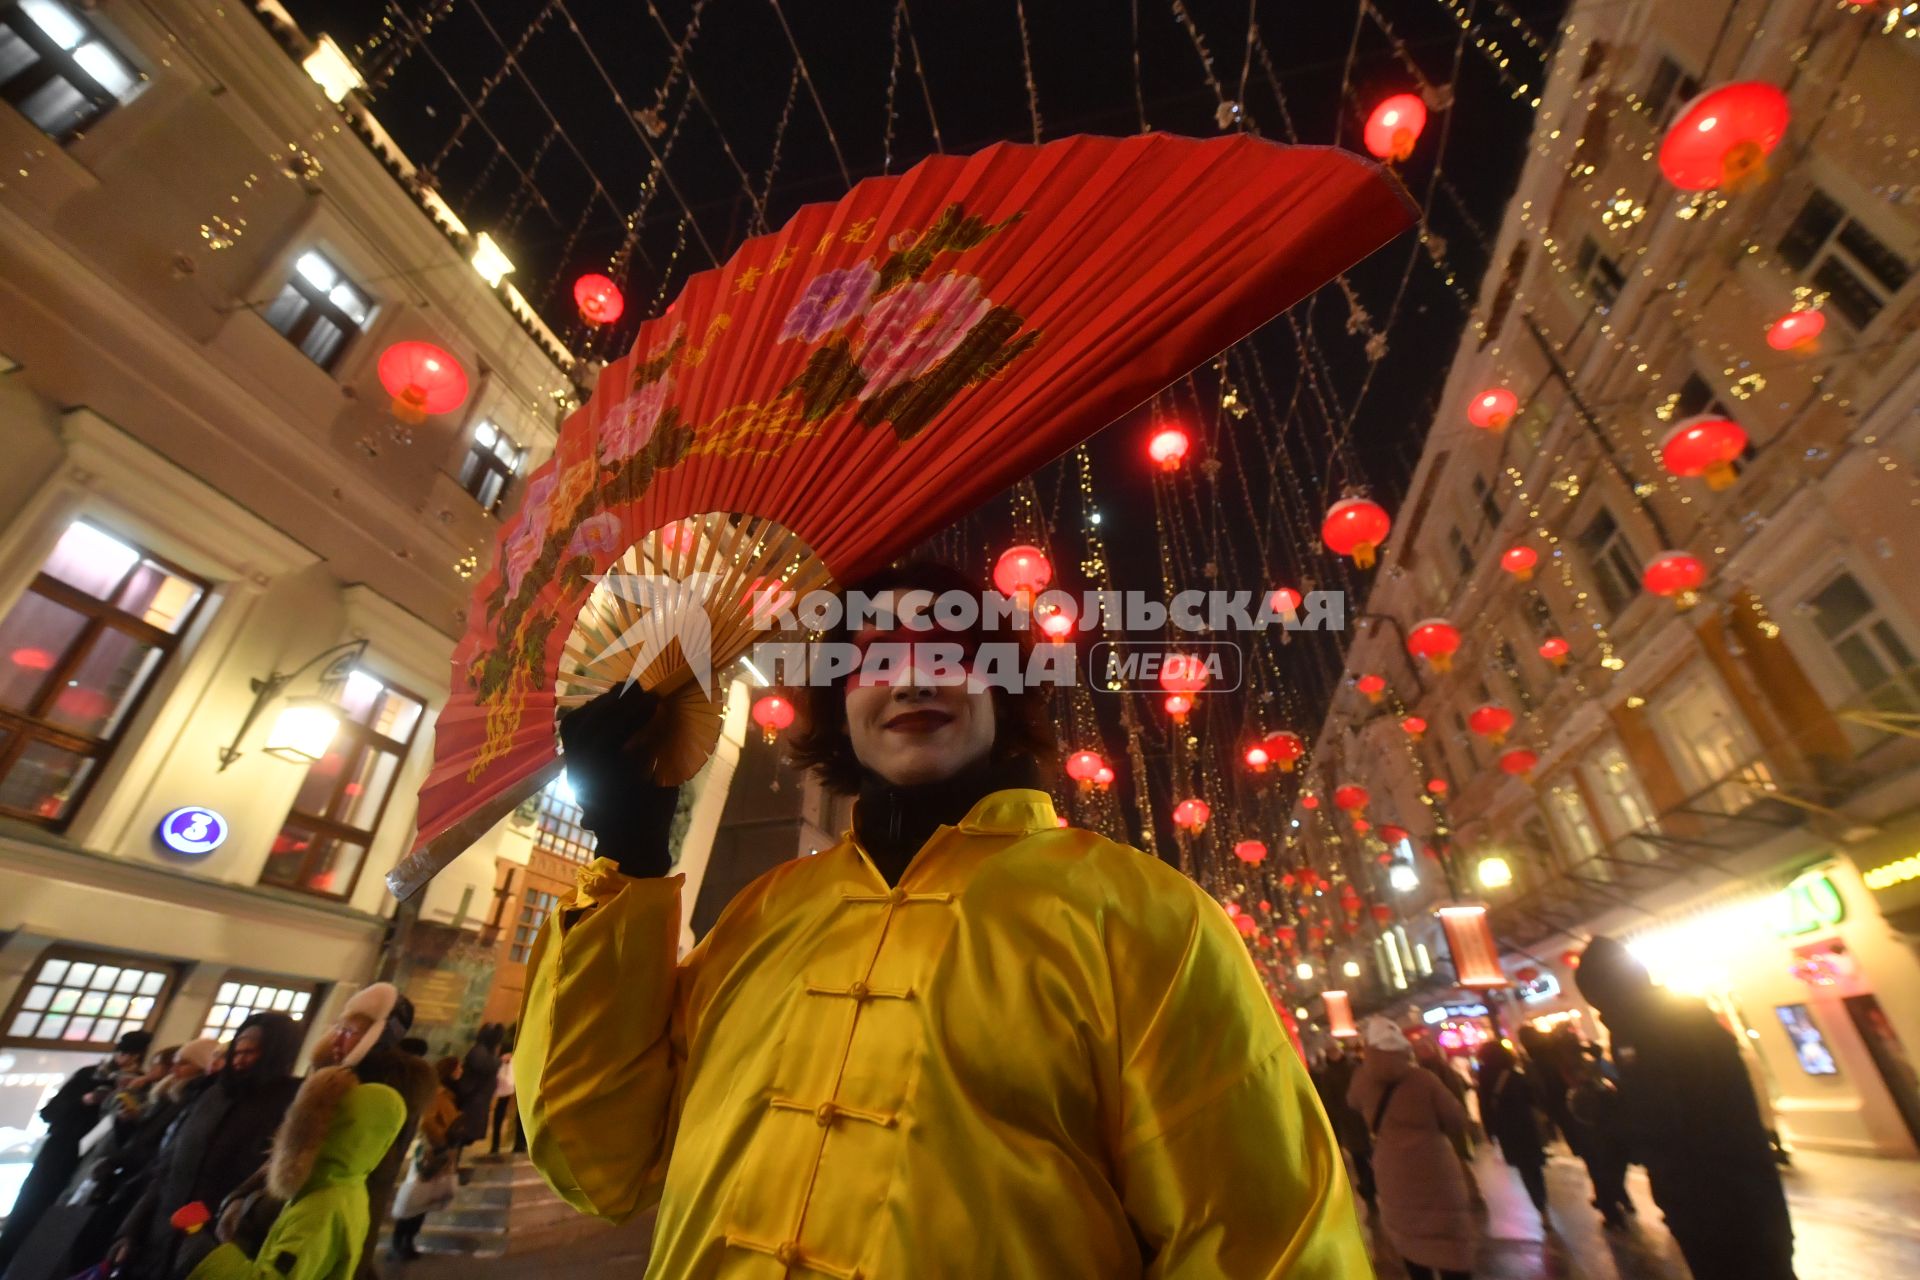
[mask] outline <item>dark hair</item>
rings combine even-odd
[[[401,1039],[397,1047],[402,1052],[423,1058],[427,1056],[430,1047],[427,1040],[417,1037],[408,1037]]]
[[[153,1037],[150,1032],[143,1030],[128,1031],[120,1036],[116,1045],[116,1052],[144,1058],[152,1044]]]
[[[796,710],[797,729],[789,742],[787,757],[800,768],[813,769],[828,791],[851,795],[859,790],[863,771],[854,753],[845,715],[845,679],[822,685],[811,684],[788,691]],[[992,692],[997,730],[991,753],[998,759],[1025,755],[1045,767],[1053,764],[1058,752],[1047,685],[1028,686],[1023,683],[1016,691],[995,687]],[[984,596],[984,585],[958,568],[937,561],[918,560],[876,571],[846,588],[870,598],[888,591],[924,590],[938,596],[947,592],[964,592],[978,599]],[[854,634],[845,617],[822,638],[828,642],[850,642]],[[1022,667],[1032,642],[1028,630],[1007,631],[1007,637],[1021,646]]]

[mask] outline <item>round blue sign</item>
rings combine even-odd
[[[190,806],[177,809],[167,814],[160,822],[157,833],[162,843],[175,852],[188,855],[206,854],[221,845],[227,836],[227,820],[211,809]]]

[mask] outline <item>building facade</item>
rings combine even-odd
[[[47,1091],[138,1026],[163,1045],[230,1032],[252,1010],[283,1008],[317,1029],[358,986],[387,975],[405,987],[436,1050],[460,1045],[482,1020],[514,1020],[532,934],[592,849],[563,790],[551,789],[491,832],[399,913],[382,876],[405,853],[472,581],[491,556],[495,526],[587,387],[573,357],[518,292],[495,237],[469,228],[392,144],[330,41],[308,39],[274,3],[221,8],[171,0],[136,5],[7,0],[0,12],[0,300],[0,1003],[0,1214],[29,1164]],[[383,351],[419,339],[453,353],[470,380],[460,407],[411,427],[395,415],[376,369]],[[745,736],[747,693],[731,687],[719,753],[685,796],[687,849],[709,846]],[[317,719],[333,736],[301,752]]]
[[[1704,997],[1740,1039],[1791,1143],[1907,1157],[1920,1152],[1920,954],[1914,907],[1920,868],[1920,542],[1920,336],[1920,143],[1910,107],[1920,45],[1896,12],[1781,0],[1692,5],[1574,3],[1551,65],[1527,159],[1379,575],[1354,629],[1346,674],[1387,678],[1378,704],[1349,689],[1336,700],[1313,750],[1317,779],[1368,786],[1374,820],[1407,829],[1406,847],[1360,861],[1404,918],[1358,959],[1365,1001],[1472,1044],[1486,1024],[1454,976],[1432,912],[1446,902],[1485,904],[1510,988],[1485,1000],[1504,1027],[1571,1025],[1593,1039],[1604,1030],[1573,988],[1573,957],[1592,935],[1622,936],[1665,985]],[[1787,91],[1793,123],[1760,179],[1697,194],[1676,190],[1656,164],[1663,133],[1700,88],[1762,80]],[[1746,438],[1724,487],[1668,469],[1661,448],[1672,431],[1707,417],[1737,422]],[[1663,598],[1646,585],[1649,567],[1672,551],[1697,560],[1705,580]],[[1449,623],[1461,640],[1449,663],[1413,657],[1407,641],[1426,620]],[[1308,837],[1337,857],[1380,848],[1317,811]],[[1517,402],[1511,422],[1486,430],[1468,412],[1500,388]],[[1774,322],[1813,311],[1825,322],[1817,340],[1795,344]]]

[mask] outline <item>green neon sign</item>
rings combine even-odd
[[[1846,915],[1844,899],[1830,878],[1822,871],[1813,871],[1802,875],[1773,898],[1774,931],[1781,937],[1793,937],[1832,928],[1842,922]]]

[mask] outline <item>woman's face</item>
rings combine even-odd
[[[372,1021],[364,1015],[356,1013],[343,1017],[330,1029],[318,1055],[325,1065],[339,1064],[352,1052],[371,1029]]]
[[[263,1035],[259,1028],[248,1028],[237,1035],[228,1052],[226,1062],[227,1069],[236,1073],[243,1073],[251,1069],[259,1060]]]
[[[861,764],[894,785],[914,785],[947,779],[987,755],[997,732],[992,691],[969,682],[935,682],[904,661],[890,674],[853,676],[845,693],[846,722],[854,754]],[[878,638],[899,644],[936,644],[954,639],[939,630],[915,631],[902,627]],[[868,630],[856,642],[870,642],[877,638]],[[891,592],[877,598],[886,601]]]

